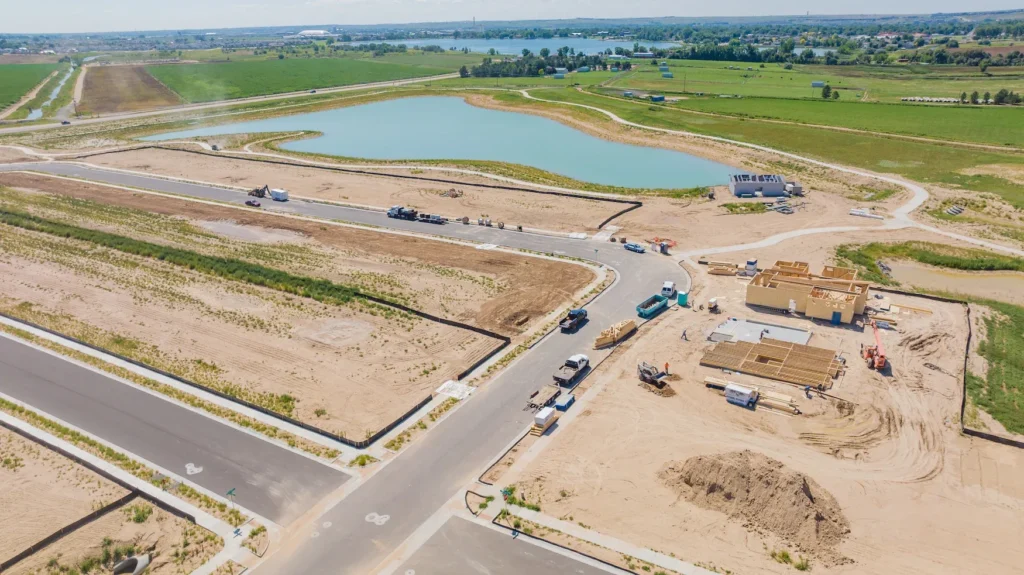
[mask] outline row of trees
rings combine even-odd
[[[1011,21],[980,25],[975,28],[974,33],[975,37],[980,38],[996,38],[1002,36],[1017,38],[1024,38],[1024,20]]]
[[[610,64],[603,55],[589,55],[573,53],[567,48],[561,48],[555,54],[544,48],[536,55],[525,49],[521,58],[498,60],[487,58],[479,65],[475,66],[468,70],[463,66],[459,73],[463,77],[514,77],[535,76],[543,73],[554,74],[556,68],[565,68],[571,72],[586,65],[594,70],[606,70],[614,64]],[[631,64],[627,62],[617,63],[622,69],[627,70],[631,68]]]
[[[983,96],[979,96],[979,91],[973,91],[969,96],[966,92],[962,92],[960,96],[960,102],[965,103],[977,104],[984,103],[992,103],[998,105],[1016,105],[1022,103],[1022,96],[1006,89],[1000,89],[994,96],[989,92],[986,91]]]

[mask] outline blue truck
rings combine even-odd
[[[653,317],[668,307],[669,298],[661,295],[653,295],[636,306],[636,310],[639,316],[644,319],[648,319]]]

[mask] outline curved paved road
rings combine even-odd
[[[318,520],[318,524],[330,522],[331,528],[301,533],[292,553],[279,552],[260,568],[260,573],[363,574],[371,571],[479,472],[494,457],[528,427],[534,414],[524,410],[526,397],[550,381],[551,371],[572,353],[587,352],[593,360],[602,356],[589,349],[600,330],[619,320],[635,316],[635,305],[659,290],[663,280],[674,280],[682,291],[689,291],[690,278],[673,258],[652,253],[634,254],[616,244],[554,237],[457,224],[440,226],[385,218],[383,213],[296,200],[285,203],[265,202],[266,211],[303,215],[374,225],[583,258],[604,264],[618,271],[618,281],[588,306],[590,321],[575,334],[553,333],[516,361],[431,432],[416,440],[408,449]],[[0,171],[26,169],[163,192],[241,204],[248,198],[243,192],[56,162],[0,166]],[[149,458],[158,446],[136,446],[138,456]],[[367,521],[369,514],[389,516],[382,525]],[[118,437],[104,438],[118,444]]]
[[[965,243],[968,243],[1024,257],[1024,251],[979,239],[943,230],[917,222],[911,218],[910,214],[924,204],[929,197],[927,190],[916,183],[906,180],[868,172],[817,160],[763,146],[726,138],[635,123],[624,119],[611,112],[598,107],[578,103],[549,100],[531,95],[527,90],[519,90],[525,98],[542,102],[583,108],[603,114],[615,122],[627,126],[669,134],[704,139],[757,150],[846,173],[875,179],[903,187],[913,194],[912,198],[893,212],[892,218],[885,222],[885,228],[915,227]],[[846,227],[818,228],[799,230],[776,235],[754,243],[688,252],[684,256],[723,253],[750,248],[770,246],[795,237],[819,233],[835,233],[867,228],[852,226]]]

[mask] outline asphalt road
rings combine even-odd
[[[182,476],[215,493],[222,494],[235,487],[237,504],[285,526],[350,477],[333,468],[275,445],[60,358],[7,338],[0,337],[0,391]]]
[[[465,519],[453,516],[396,571],[394,575],[521,575],[525,573],[533,575],[604,575],[611,573],[623,574],[627,572],[607,567],[599,568],[531,543],[526,536],[513,538],[510,534],[475,524]]]
[[[530,424],[533,413],[524,409],[527,396],[549,382],[554,369],[573,353],[588,353],[593,361],[592,342],[601,330],[618,321],[635,316],[635,305],[659,290],[663,280],[674,280],[681,291],[689,291],[690,277],[671,258],[649,252],[645,254],[630,253],[617,244],[546,236],[463,224],[437,225],[391,219],[379,212],[294,200],[284,203],[263,201],[264,209],[374,225],[585,258],[611,266],[619,272],[619,281],[588,307],[590,321],[574,334],[554,333],[476,393],[466,405],[449,416],[445,422],[408,447],[403,454],[322,517],[334,526],[316,538],[310,538],[289,556],[279,553],[259,568],[260,573],[305,574],[368,573],[464,485],[473,480],[483,467]],[[20,165],[0,165],[0,170],[28,169],[127,186],[242,204],[248,197],[241,192],[54,162]],[[149,450],[133,451],[144,457],[155,457]],[[387,521],[368,521],[386,514]]]

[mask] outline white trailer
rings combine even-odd
[[[289,199],[287,190],[282,189],[270,189],[270,195],[273,201],[279,201],[283,202]]]
[[[725,387],[725,395],[727,402],[744,407],[752,407],[759,400],[759,391],[732,383],[728,383]]]

